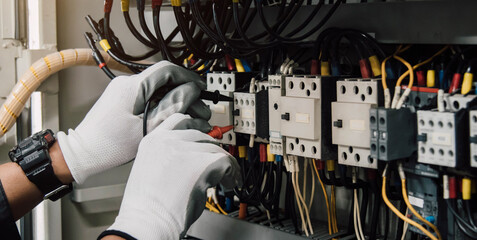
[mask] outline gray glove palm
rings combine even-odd
[[[216,144],[215,140],[209,136],[196,130],[172,130],[188,128],[203,129],[207,124],[204,120],[193,119],[181,114],[174,114],[163,123],[155,130],[145,137],[139,146],[139,150],[128,181],[119,214],[114,223],[109,229],[124,232],[137,239],[177,239],[185,234],[194,221],[198,218],[204,209],[207,189],[220,183],[226,188],[232,188],[241,182],[239,167],[235,159],[224,150]]]
[[[171,114],[190,112],[196,117],[204,119],[210,119],[210,111],[198,98],[200,94],[200,90],[205,88],[205,84],[201,79],[199,75],[166,61],[162,61],[149,68],[138,75],[117,77],[112,81],[78,127],[74,130],[69,130],[68,135],[62,132],[58,132],[58,141],[68,166],[76,183],[83,183],[88,176],[98,173],[123,164],[133,159],[136,155],[139,144],[142,138],[143,113],[146,101],[161,87],[167,85],[178,86],[167,94],[160,102],[157,107],[150,111],[147,122],[147,127],[150,132]]]

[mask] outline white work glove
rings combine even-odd
[[[109,169],[126,163],[134,159],[140,142],[143,136],[143,114],[147,100],[151,98],[156,91],[163,86],[179,86],[172,90],[159,102],[158,106],[148,112],[147,128],[149,133],[168,117],[175,113],[188,113],[198,118],[209,120],[211,112],[208,108],[199,98],[200,92],[206,85],[197,74],[166,61],[162,61],[150,67],[141,73],[133,76],[121,76],[114,79],[107,87],[105,91],[75,130],[69,130],[67,135],[61,131],[57,134],[59,144],[69,169],[75,181],[80,184],[84,182],[88,176],[102,172]]]
[[[207,189],[220,183],[226,189],[230,189],[241,183],[239,166],[234,158],[219,146],[213,138],[197,130],[170,130],[174,129],[185,129],[189,128],[202,129],[207,125],[204,120],[194,119],[181,114],[174,114],[163,122],[159,127],[144,138],[139,146],[139,150],[127,183],[119,214],[114,223],[100,238],[107,235],[116,235],[129,239],[154,240],[159,239],[163,240],[172,239],[176,240],[183,237],[189,228],[199,217],[204,210]]]

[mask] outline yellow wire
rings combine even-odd
[[[432,61],[433,59],[441,54],[449,48],[449,45],[448,45],[441,49],[432,56],[424,61],[413,66],[412,65],[412,70],[409,70],[405,72],[405,73],[400,76],[397,82],[397,86],[401,86],[400,85],[404,78],[408,76],[414,70]]]
[[[333,234],[332,233],[331,224],[330,209],[327,192],[325,187],[320,177],[317,169],[315,160],[313,158],[312,162],[313,161],[314,170],[315,170],[317,176],[323,191],[323,194],[324,196],[327,209],[328,227],[329,235]]]
[[[419,214],[410,203],[408,197],[406,189],[406,179],[401,179],[402,185],[402,192],[404,200],[410,211],[420,220],[433,229],[433,230],[437,235],[438,239],[441,240],[442,238],[440,233],[436,226],[428,221]]]
[[[336,211],[336,202],[335,187],[333,184],[331,187],[331,191],[332,213],[333,232],[336,233],[338,232],[337,220]]]
[[[393,54],[385,58],[381,64],[382,80],[383,89],[385,90],[388,89],[388,88],[386,80],[387,74],[386,76],[385,66],[386,62],[395,55],[403,52],[409,49],[412,45],[407,45],[406,47],[402,48],[402,45],[400,45]]]
[[[385,65],[388,60],[392,57],[392,55],[387,57],[386,57],[381,64],[382,80],[383,89],[385,90],[389,88],[388,87],[386,81],[387,74],[386,73]]]
[[[206,206],[210,211],[220,214],[219,210],[218,210],[210,204],[211,203],[206,202]]]
[[[434,235],[429,232],[429,231],[419,224],[403,215],[400,211],[396,209],[394,205],[391,203],[387,197],[386,192],[386,178],[387,177],[383,176],[382,189],[382,196],[385,203],[399,218],[408,223],[412,225],[420,230],[433,240],[438,240]]]
[[[412,88],[414,80],[414,72],[412,66],[406,61],[402,58],[396,55],[393,55],[393,58],[399,61],[405,65],[408,68],[409,76],[410,74],[408,86],[409,89]],[[397,81],[396,86],[400,86],[405,74],[403,74]]]

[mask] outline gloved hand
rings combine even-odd
[[[235,159],[219,146],[213,138],[196,130],[176,130],[190,128],[203,129],[206,124],[203,120],[193,119],[181,114],[174,114],[141,141],[139,150],[127,183],[119,214],[111,227],[99,237],[113,235],[126,236],[117,232],[125,233],[131,237],[142,240],[153,239],[172,239],[176,240],[184,235],[192,224],[201,214],[204,209],[206,198],[206,190],[210,187],[221,183],[226,189],[230,189],[241,183],[240,174],[240,168]]]
[[[208,120],[211,113],[207,106],[199,99],[200,90],[205,88],[205,83],[200,79],[199,75],[166,61],[162,61],[150,67],[141,73],[133,76],[121,76],[114,79],[107,87],[105,91],[75,130],[69,130],[67,135],[61,131],[57,134],[60,147],[72,176],[77,183],[83,183],[88,176],[95,174],[126,163],[136,156],[138,147],[142,137],[143,114],[147,100],[151,98],[157,89],[165,85],[179,86],[172,90],[159,102],[158,106],[148,112],[147,129],[151,131],[172,114],[188,112],[198,118]]]

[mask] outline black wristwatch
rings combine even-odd
[[[55,201],[72,191],[72,184],[64,185],[56,176],[53,170],[49,153],[49,149],[56,141],[54,133],[49,129],[37,133],[23,140],[9,152],[9,156],[12,161],[17,163],[22,169],[30,181],[37,186],[44,196],[44,199],[48,199]]]

